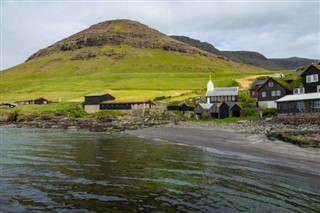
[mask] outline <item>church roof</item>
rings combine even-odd
[[[223,88],[216,88],[212,91],[208,91],[206,92],[206,96],[233,96],[238,95],[238,93],[239,87],[227,87]]]

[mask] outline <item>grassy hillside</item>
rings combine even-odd
[[[1,83],[0,87],[1,97],[0,102],[11,102],[41,97],[54,101],[82,101],[84,95],[91,93],[111,93],[118,100],[140,100],[153,99],[159,96],[172,96],[176,100],[196,96],[195,92],[204,91],[210,74],[216,87],[232,85],[233,80],[245,78],[254,75],[268,73],[266,70],[225,60],[215,55],[170,40],[171,38],[150,29],[145,30],[144,25],[122,22],[114,22],[111,28],[108,21],[107,29],[112,30],[111,34],[121,38],[125,35],[132,36],[132,40],[138,37],[138,41],[147,40],[142,47],[128,38],[121,44],[106,42],[106,40],[114,37],[103,38],[103,45],[96,37],[91,39],[88,35],[96,35],[89,30],[92,28],[96,31],[101,31],[93,27],[88,28],[83,37],[81,32],[76,34],[34,54],[27,62],[1,72]],[[139,28],[139,32],[153,32],[149,34],[140,35],[129,31],[131,30],[138,31],[134,28]],[[153,48],[152,44],[163,45],[163,47],[157,46]],[[83,39],[87,42],[83,45]],[[97,42],[95,46],[93,40]]]

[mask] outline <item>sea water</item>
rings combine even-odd
[[[145,139],[132,136],[74,131],[30,129],[1,128],[0,191],[0,212],[282,212],[320,212],[320,177],[289,168],[242,159],[192,146],[184,146],[166,141]]]

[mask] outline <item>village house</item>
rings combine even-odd
[[[105,101],[114,100],[116,99],[111,95],[109,94],[89,94],[84,97],[84,105],[85,111],[90,113],[93,112],[98,112],[100,109],[100,103]]]
[[[39,98],[32,100],[19,101],[15,102],[15,104],[19,105],[23,105],[38,104],[47,104],[51,103],[50,101],[46,99],[41,97],[42,98]]]
[[[100,110],[107,110],[105,109],[112,110],[120,110],[145,109],[149,109],[156,105],[151,101],[149,100],[150,101],[140,102],[102,102],[100,105]]]
[[[210,79],[207,85],[207,86],[206,99],[208,104],[209,103],[218,103],[224,101],[233,102],[237,102],[238,100],[238,92],[239,88],[237,87],[232,87],[218,88],[214,88],[214,85],[212,81]]]
[[[318,64],[313,64],[315,65],[311,65],[301,74],[302,80],[303,88],[300,89],[299,93],[311,93],[320,92],[320,65]],[[297,94],[298,90],[293,92],[295,93],[293,94]]]
[[[276,101],[277,103],[277,110],[279,114],[286,114],[319,113],[320,111],[320,67],[317,63],[317,65],[311,65],[306,68],[301,74],[302,82],[302,86],[293,89],[293,95],[288,95]]]
[[[257,96],[258,102],[258,106],[261,108],[276,108],[277,106],[275,101],[289,94],[292,94],[292,89],[290,89],[290,84],[281,78],[269,78],[264,84],[259,87],[257,91],[258,93],[258,98]]]
[[[139,102],[102,102],[100,105],[100,110],[126,110],[126,111],[131,113],[131,115],[138,116],[143,116],[147,114],[150,114],[151,110],[157,106],[152,101],[148,100],[149,101]]]
[[[258,97],[258,93],[257,91],[259,87],[263,85],[266,81],[267,80],[258,80],[254,82],[253,82],[250,87],[249,89],[250,93],[250,98],[256,99]]]
[[[152,114],[153,112],[157,112],[164,109],[161,106],[157,107],[156,106],[152,101],[136,102],[115,102],[115,97],[109,94],[89,94],[84,97],[84,108],[86,112],[90,113],[97,112],[101,110],[121,110],[129,112],[133,115],[140,116],[144,116],[145,114],[149,114],[152,110]]]
[[[212,103],[214,104],[206,103],[200,103],[194,108],[194,112],[196,117],[196,119],[207,118],[217,118],[221,119],[229,117],[229,106],[224,102],[220,102],[222,103]]]
[[[294,115],[298,113],[300,114],[303,113],[320,113],[320,92],[315,92],[317,93],[298,94],[294,95],[287,95],[276,101],[277,103],[277,110],[278,114],[281,114]]]

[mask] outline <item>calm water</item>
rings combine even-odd
[[[231,158],[196,148],[162,141],[144,139],[128,136],[111,136],[99,133],[74,132],[46,130],[1,128],[1,161],[0,212],[135,212],[310,212],[320,212],[320,184],[319,177],[301,173],[288,169],[270,165]]]

